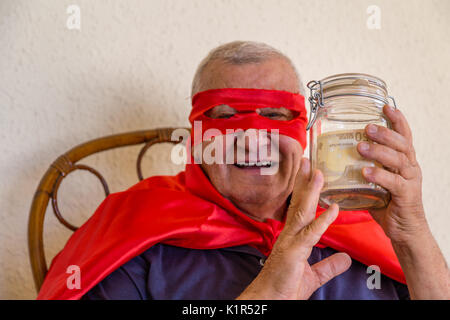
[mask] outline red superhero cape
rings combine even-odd
[[[37,299],[79,299],[94,286],[116,269],[155,244],[160,243],[194,249],[214,249],[247,244],[256,248],[266,255],[270,253],[272,247],[283,227],[283,223],[276,220],[268,219],[264,222],[255,221],[243,213],[217,191],[210,182],[199,165],[187,164],[186,170],[175,176],[156,176],[144,180],[125,191],[109,195],[96,210],[92,217],[73,234],[61,252],[54,258]],[[328,246],[340,251],[346,252],[354,259],[368,265],[378,265],[382,273],[400,282],[405,283],[404,275],[388,238],[367,211],[341,211],[339,216],[322,237],[318,246]],[[70,275],[67,268],[73,264],[80,268],[81,289],[68,289],[67,282]],[[325,210],[318,207],[317,216]]]

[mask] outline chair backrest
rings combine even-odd
[[[171,141],[172,132],[179,128],[162,128],[131,132],[103,137],[76,146],[57,158],[50,166],[42,178],[32,200],[29,216],[28,229],[28,245],[32,271],[35,285],[38,292],[48,271],[45,256],[43,240],[43,232],[44,220],[48,204],[51,198],[53,211],[59,222],[74,232],[77,228],[64,219],[58,208],[57,195],[58,189],[63,179],[70,173],[78,169],[83,170],[88,170],[99,178],[103,186],[106,197],[109,193],[109,189],[107,183],[101,174],[95,169],[83,164],[77,164],[78,161],[92,154],[120,147],[133,145],[144,144],[138,156],[136,164],[137,173],[139,180],[143,179],[141,167],[141,162],[144,154],[152,145],[165,142],[172,143],[177,143],[181,141]],[[180,128],[187,130],[187,128]]]

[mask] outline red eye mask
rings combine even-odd
[[[304,150],[306,147],[306,130],[307,120],[304,96],[285,91],[260,89],[238,88],[227,88],[223,89],[215,89],[199,92],[192,99],[192,110],[188,119],[194,128],[194,121],[201,121],[202,127],[201,137],[203,137],[205,131],[209,129],[217,129],[225,135],[227,129],[240,129],[244,130],[251,129],[265,129],[269,131],[271,129],[278,129],[279,133],[293,138],[299,142]],[[256,110],[260,108],[269,108],[279,108],[283,107],[293,112],[294,118],[290,120],[274,120],[258,114]],[[218,105],[227,105],[236,110],[238,112],[229,118],[223,119],[214,119],[205,115],[206,112]],[[194,140],[194,131],[191,136]],[[195,135],[199,135],[198,131]]]

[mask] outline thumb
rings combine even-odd
[[[311,266],[311,268],[315,275],[318,280],[313,291],[313,292],[326,283],[330,280],[348,270],[351,265],[352,261],[349,255],[345,253],[336,253],[322,260]]]
[[[301,162],[301,166],[297,174],[290,204],[287,212],[286,225],[285,229],[290,233],[295,234],[314,220],[316,214],[316,210],[320,195],[320,191],[323,185],[323,174],[318,170],[311,171],[311,166],[309,160],[304,157]]]

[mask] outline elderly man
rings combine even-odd
[[[239,139],[234,136],[230,143],[222,143],[224,155],[234,151],[231,161],[188,163],[185,171],[174,177],[151,177],[123,192],[110,195],[97,210],[91,219],[76,232],[53,262],[38,298],[45,299],[369,299],[450,299],[448,267],[427,225],[421,198],[421,172],[415,157],[410,129],[402,113],[386,105],[383,111],[393,124],[393,130],[379,127],[366,128],[366,133],[376,144],[370,143],[367,149],[358,144],[358,150],[364,157],[378,161],[391,170],[379,168],[363,171],[365,178],[388,189],[392,196],[389,205],[383,209],[351,213],[370,216],[363,233],[340,221],[346,242],[336,236],[344,245],[337,250],[334,241],[326,241],[332,236],[324,237],[344,213],[334,204],[325,210],[316,206],[324,180],[320,171],[311,169],[309,160],[302,157],[306,143],[304,100],[301,81],[291,61],[280,52],[264,44],[251,42],[232,42],[214,49],[199,66],[192,85],[193,106],[190,121],[202,120],[206,128],[219,128],[212,139],[205,139],[201,146],[202,153],[214,142],[224,138],[228,129],[278,129],[277,152],[252,158],[248,142],[241,149],[245,158],[239,160]],[[81,280],[74,286],[69,285],[68,266],[77,266]],[[259,145],[271,145],[275,137],[273,132],[258,140]],[[381,274],[368,274],[368,266],[378,264]],[[273,174],[261,174],[261,169],[277,166]],[[363,248],[357,240],[368,237],[370,245]],[[370,285],[370,276],[379,278],[375,285]]]

